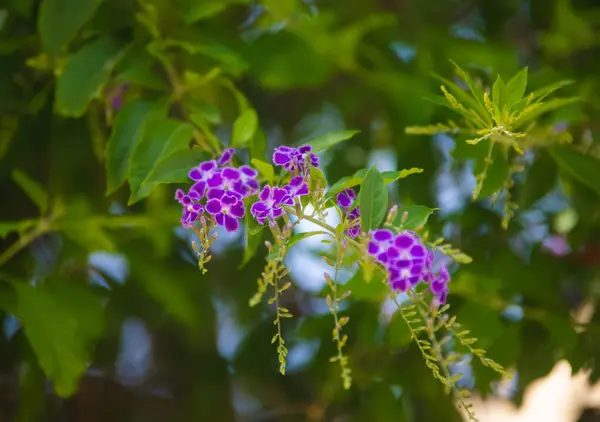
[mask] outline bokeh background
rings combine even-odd
[[[259,123],[250,155],[268,157],[275,145],[296,143],[334,130],[359,129],[360,134],[320,155],[329,183],[374,164],[380,171],[419,167],[425,171],[391,184],[391,197],[397,204],[419,204],[439,209],[429,221],[429,231],[458,247],[475,259],[471,264],[452,267],[451,309],[494,358],[514,374],[512,381],[503,380],[468,357],[452,370],[467,374],[460,384],[486,400],[495,397],[520,406],[529,383],[548,374],[559,361],[558,394],[543,393],[542,411],[563,405],[573,411],[519,420],[598,421],[591,386],[599,376],[600,327],[595,305],[600,292],[600,161],[586,168],[583,182],[560,168],[544,150],[527,151],[531,170],[516,176],[515,194],[519,207],[507,230],[501,229],[501,209],[488,201],[470,202],[475,182],[471,165],[450,136],[406,136],[405,126],[428,124],[455,117],[422,98],[440,91],[432,72],[451,78],[454,60],[488,86],[499,72],[505,80],[527,65],[531,89],[562,79],[575,80],[563,93],[585,99],[548,116],[539,124],[572,134],[574,148],[595,160],[598,156],[600,6],[596,0],[143,0],[1,0],[0,9],[0,420],[35,421],[414,421],[441,422],[462,420],[438,381],[434,380],[382,288],[347,275],[351,295],[342,312],[350,316],[348,352],[355,382],[349,391],[342,389],[338,366],[328,363],[335,349],[331,341],[332,320],[324,299],[322,245],[317,237],[294,246],[286,260],[293,285],[283,299],[295,317],[284,324],[289,347],[287,376],[280,376],[272,339],[272,306],[248,307],[264,264],[266,248],[260,245],[255,255],[245,252],[245,235],[219,232],[206,275],[198,271],[188,232],[179,227],[180,207],[173,199],[175,184],[157,184],[147,198],[128,206],[129,187],[125,185],[108,195],[105,146],[115,128],[115,117],[126,105],[141,98],[177,97],[174,118],[185,119],[188,109],[201,116],[202,136],[229,143],[241,100],[256,110]],[[66,390],[84,362],[86,372],[67,399],[59,396],[40,367],[42,361]],[[162,59],[148,48],[155,28],[172,43]],[[48,286],[49,296],[24,294],[31,285]],[[479,416],[485,421],[501,410],[495,409]],[[574,388],[570,372],[582,371]],[[495,420],[518,420],[509,414]]]

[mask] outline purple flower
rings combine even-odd
[[[218,164],[219,166],[223,166],[231,161],[232,158],[235,151],[235,149],[233,148],[228,148],[223,151],[223,152],[221,156],[218,160]]]
[[[196,182],[192,187],[200,196],[204,196],[206,189],[208,180],[218,171],[218,166],[216,161],[212,160],[203,162],[197,167],[193,168],[188,174],[188,175],[191,180]]]
[[[177,199],[180,204],[183,205],[183,213],[181,218],[181,222],[182,226],[188,228],[192,226],[194,222],[198,220],[199,216],[204,212],[204,210],[201,204],[195,203],[195,201],[199,201],[201,198],[199,194],[196,191],[192,190],[186,195],[180,188],[176,192],[175,199]]]
[[[347,231],[348,236],[354,239],[361,234],[360,215],[359,207],[355,207],[348,215],[348,218],[351,224]]]
[[[288,205],[293,205],[293,201],[289,195],[287,190],[277,187],[271,187],[267,185],[263,189],[259,194],[259,201],[253,204],[250,211],[260,225],[264,224],[264,219],[275,219],[282,215],[284,211],[281,206]]]
[[[225,193],[229,193],[241,199],[244,195],[245,191],[239,184],[241,180],[241,171],[233,167],[225,167],[220,169],[219,169],[207,180],[208,190],[207,197],[209,193],[212,198],[222,197]]]
[[[308,184],[304,180],[303,176],[295,176],[290,180],[289,184],[283,187],[288,193],[291,198],[298,196],[304,196],[309,194]]]
[[[354,190],[350,189],[344,189],[343,191],[338,194],[336,198],[337,200],[338,205],[344,209],[346,209],[350,207],[356,197]]]
[[[257,180],[258,172],[247,165],[242,165],[244,166],[239,167],[240,175],[240,180],[238,180],[234,186],[234,190],[239,193],[245,197],[249,196],[254,195],[259,191],[260,186]]]
[[[559,235],[550,235],[544,240],[541,247],[554,256],[561,257],[567,255],[570,251],[570,247],[568,241],[565,236]]]
[[[431,280],[430,289],[435,296],[441,304],[445,304],[449,290],[447,285],[450,280],[450,276],[447,269],[445,265],[442,265],[440,269],[439,273],[436,277]]]
[[[313,148],[309,145],[305,145],[298,148],[294,148],[286,146],[277,147],[273,155],[273,163],[278,166],[280,166],[291,172],[304,174],[307,169],[307,165],[309,164],[315,167],[319,167],[319,160],[317,156],[311,152]]]
[[[347,232],[351,238],[355,238],[360,235],[361,230],[360,221],[356,221],[360,218],[360,212],[358,207],[355,207],[352,211],[348,212],[348,211],[356,197],[354,190],[350,189],[345,189],[337,195],[336,198],[338,205],[342,208],[343,214],[347,216],[348,220],[351,224]]]
[[[433,252],[427,251],[419,235],[411,231],[404,231],[395,235],[388,229],[373,230],[367,248],[367,252],[386,268],[389,274],[389,280],[394,290],[403,292],[415,286],[420,282],[430,283],[430,288],[439,301],[447,295],[446,285],[450,277],[444,266],[438,275],[432,274],[431,269],[433,258]]]
[[[214,216],[217,223],[225,228],[229,232],[236,231],[239,227],[238,219],[243,218],[245,214],[244,202],[238,197],[229,192],[225,192],[221,198],[213,198],[208,201],[206,205],[206,211],[210,214]]]

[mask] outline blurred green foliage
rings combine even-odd
[[[172,185],[186,181],[187,170],[223,144],[249,148],[248,158],[267,181],[275,176],[267,160],[274,146],[313,140],[315,149],[325,149],[323,170],[334,189],[355,186],[374,176],[362,170],[383,154],[395,165],[378,176],[392,187],[388,201],[409,212],[411,228],[427,222],[431,239],[442,236],[474,259],[454,272],[449,302],[460,320],[499,363],[518,372],[517,401],[530,381],[547,373],[558,359],[567,358],[574,368],[589,367],[597,380],[600,345],[598,312],[588,321],[575,321],[573,315],[584,304],[597,302],[600,255],[600,175],[598,71],[600,8],[593,0],[382,0],[374,1],[306,0],[5,0],[0,6],[0,303],[4,332],[0,337],[2,402],[0,416],[10,420],[160,421],[165,420],[272,420],[447,421],[460,419],[442,387],[431,375],[397,313],[390,317],[382,284],[359,271],[346,282],[353,295],[343,301],[350,322],[343,327],[354,386],[346,392],[339,380],[339,368],[328,361],[335,353],[324,291],[296,278],[283,303],[296,317],[284,326],[291,365],[283,378],[272,349],[272,307],[248,307],[264,264],[266,234],[248,222],[246,235],[220,248],[201,275],[187,236],[175,228],[181,216]],[[557,96],[581,100],[536,117],[527,134],[521,170],[508,179],[507,161],[494,158],[493,187],[483,187],[479,198],[491,196],[509,179],[514,216],[506,228],[501,227],[507,198],[471,200],[482,144],[472,146],[463,141],[474,137],[405,134],[405,127],[430,125],[456,118],[455,113],[425,100],[439,94],[438,74],[468,95],[451,59],[494,97],[506,79],[507,103],[562,80]],[[473,365],[473,388],[484,394],[491,393],[496,374],[481,365]],[[299,267],[312,267],[318,252],[303,248]],[[527,65],[527,86],[516,74]],[[376,208],[367,225],[384,218]],[[416,174],[404,179],[398,169],[413,169]]]

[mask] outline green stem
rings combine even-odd
[[[26,247],[38,237],[52,230],[53,228],[47,221],[42,220],[38,226],[21,237],[6,250],[0,255],[0,267],[3,265],[13,257],[20,251]]]

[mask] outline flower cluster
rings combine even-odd
[[[184,227],[191,227],[205,211],[214,217],[216,224],[223,226],[229,232],[236,231],[239,227],[239,220],[245,216],[245,205],[243,199],[257,193],[259,189],[259,184],[257,180],[258,172],[250,167],[245,165],[237,168],[230,165],[234,152],[234,148],[227,148],[218,160],[212,160],[203,162],[189,172],[189,177],[194,183],[187,193],[179,189],[176,193],[175,197],[183,207],[181,222]]]
[[[367,250],[369,254],[385,267],[389,275],[389,280],[393,289],[404,292],[414,287],[421,282],[429,283],[430,289],[440,303],[445,303],[448,292],[447,285],[451,278],[445,266],[441,267],[439,274],[434,274],[431,269],[434,253],[426,249],[419,235],[411,231],[404,231],[396,235],[392,231],[385,229],[371,231]]]
[[[354,209],[350,210],[356,196],[354,190],[350,189],[346,189],[338,194],[336,198],[338,204],[341,208],[345,216],[351,224],[347,231],[348,236],[353,239],[359,236],[361,232],[361,228],[359,219],[360,215],[359,207],[355,207]]]
[[[283,146],[277,147],[273,155],[273,164],[280,166],[294,174],[289,183],[281,187],[265,185],[259,195],[259,201],[252,205],[250,211],[259,224],[264,224],[265,219],[272,221],[282,215],[284,206],[294,206],[294,199],[309,194],[309,189],[307,179],[309,166],[318,167],[319,163],[316,155],[312,153],[312,148],[309,144],[298,148]]]
[[[312,151],[312,147],[309,145],[305,145],[298,148],[283,146],[277,147],[273,155],[273,163],[278,166],[280,166],[292,173],[297,174],[305,175],[310,165],[315,167],[319,167],[319,159]]]

